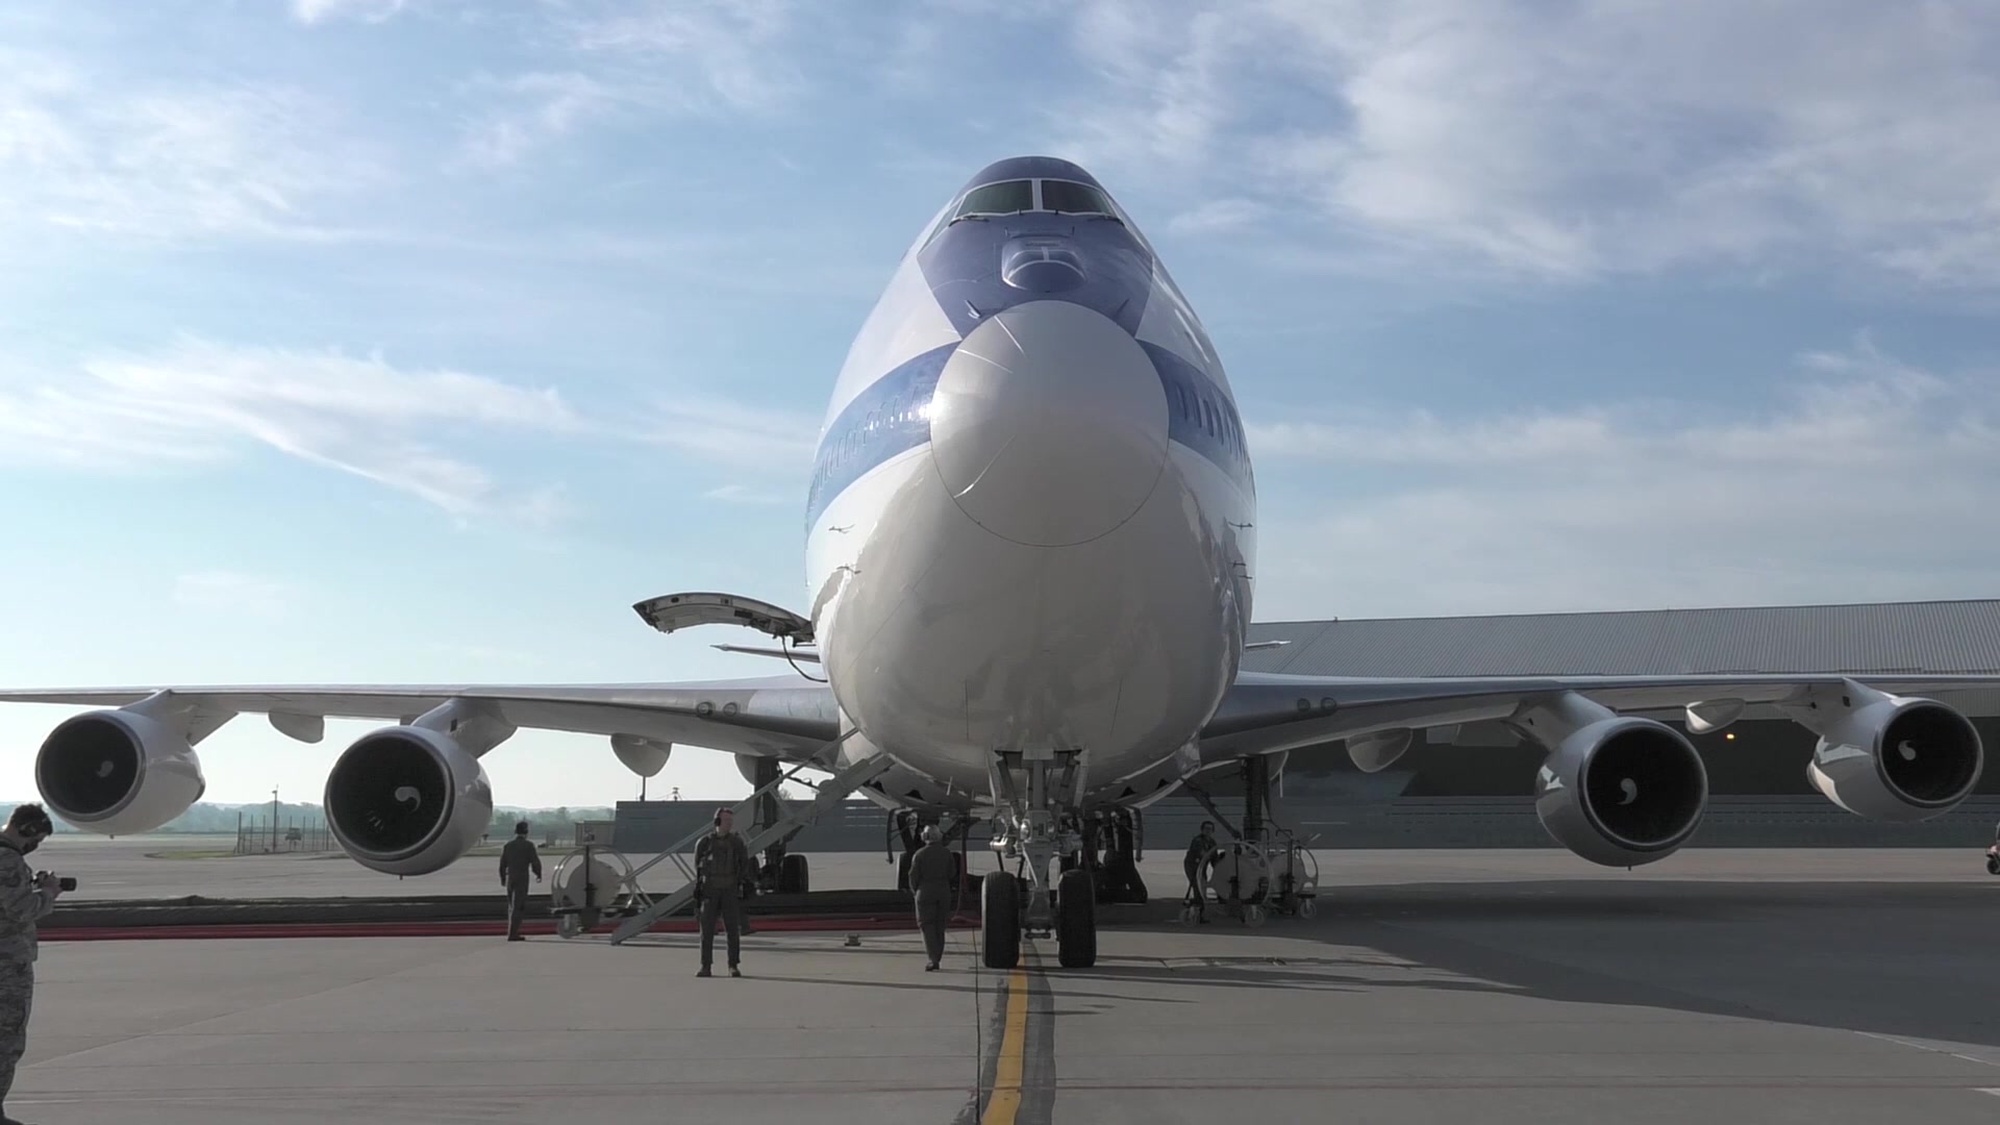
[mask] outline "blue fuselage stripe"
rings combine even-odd
[[[818,449],[808,494],[807,525],[808,533],[835,499],[861,478],[890,460],[929,442],[929,406],[945,363],[956,348],[955,344],[932,349],[898,366],[859,395],[829,426]],[[1167,349],[1148,343],[1142,343],[1161,379],[1168,401],[1171,440],[1206,458],[1247,492],[1254,488],[1240,419],[1228,397],[1204,371]]]

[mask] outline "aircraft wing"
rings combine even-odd
[[[559,685],[302,686],[195,687],[170,689],[174,701],[204,735],[237,713],[268,714],[279,730],[299,729],[296,719],[347,718],[407,721],[455,698],[495,705],[503,718],[516,727],[604,735],[627,735],[736,753],[803,761],[839,734],[838,712],[831,691],[823,685],[803,683],[796,675],[766,678],[677,684]],[[0,701],[120,707],[154,696],[158,688],[0,691]]]
[[[1716,708],[1777,704],[1817,689],[1836,688],[1849,679],[1895,695],[1938,695],[2000,688],[2000,675],[1845,675],[1833,673],[1652,676],[1561,676],[1428,678],[1322,677],[1243,672],[1202,734],[1202,756],[1205,764],[1294,749],[1401,728],[1413,730],[1504,719],[1538,700],[1573,690],[1614,711],[1658,715],[1701,705]]]

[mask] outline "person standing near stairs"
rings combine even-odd
[[[728,966],[732,977],[740,977],[740,937],[743,926],[741,887],[754,876],[753,862],[744,839],[733,832],[733,811],[727,807],[716,810],[713,820],[714,830],[697,844],[695,855],[701,960],[698,977],[711,977],[715,930],[718,916],[726,928]]]

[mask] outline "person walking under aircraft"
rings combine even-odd
[[[1184,861],[1190,895],[1200,923],[1207,923],[1205,907],[1207,896],[1204,880],[1206,868],[1217,847],[1217,842],[1214,836],[1215,825],[1213,821],[1204,820],[1197,835],[1190,842]]]
[[[741,900],[742,884],[753,876],[752,859],[743,838],[733,832],[733,810],[720,807],[713,816],[714,830],[697,844],[695,858],[701,951],[699,977],[711,977],[715,930],[718,916],[726,928],[727,962],[732,977],[740,977],[740,939],[743,923]]]
[[[49,914],[63,889],[61,880],[46,872],[32,873],[25,857],[53,832],[53,822],[39,804],[28,804],[17,807],[0,833],[0,1105],[10,1091],[18,1062],[23,1055],[34,986],[34,966],[38,956],[37,923]],[[0,1110],[0,1125],[19,1124]]]
[[[909,865],[908,889],[913,893],[917,918],[924,942],[927,956],[926,971],[938,971],[944,951],[946,928],[951,910],[957,873],[955,858],[937,825],[926,825],[921,832],[924,846],[915,853]]]
[[[508,897],[508,941],[522,941],[521,926],[529,892],[528,878],[531,871],[535,882],[541,882],[543,872],[536,846],[529,837],[530,825],[526,820],[516,823],[514,837],[504,845],[500,856],[499,875]]]

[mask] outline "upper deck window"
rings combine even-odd
[[[974,216],[1014,214],[1035,209],[1031,180],[1016,180],[983,185],[968,193],[953,214],[954,219]]]
[[[1041,210],[1063,213],[1115,215],[1108,199],[1097,189],[1082,183],[1059,180],[1042,180],[1041,185]]]

